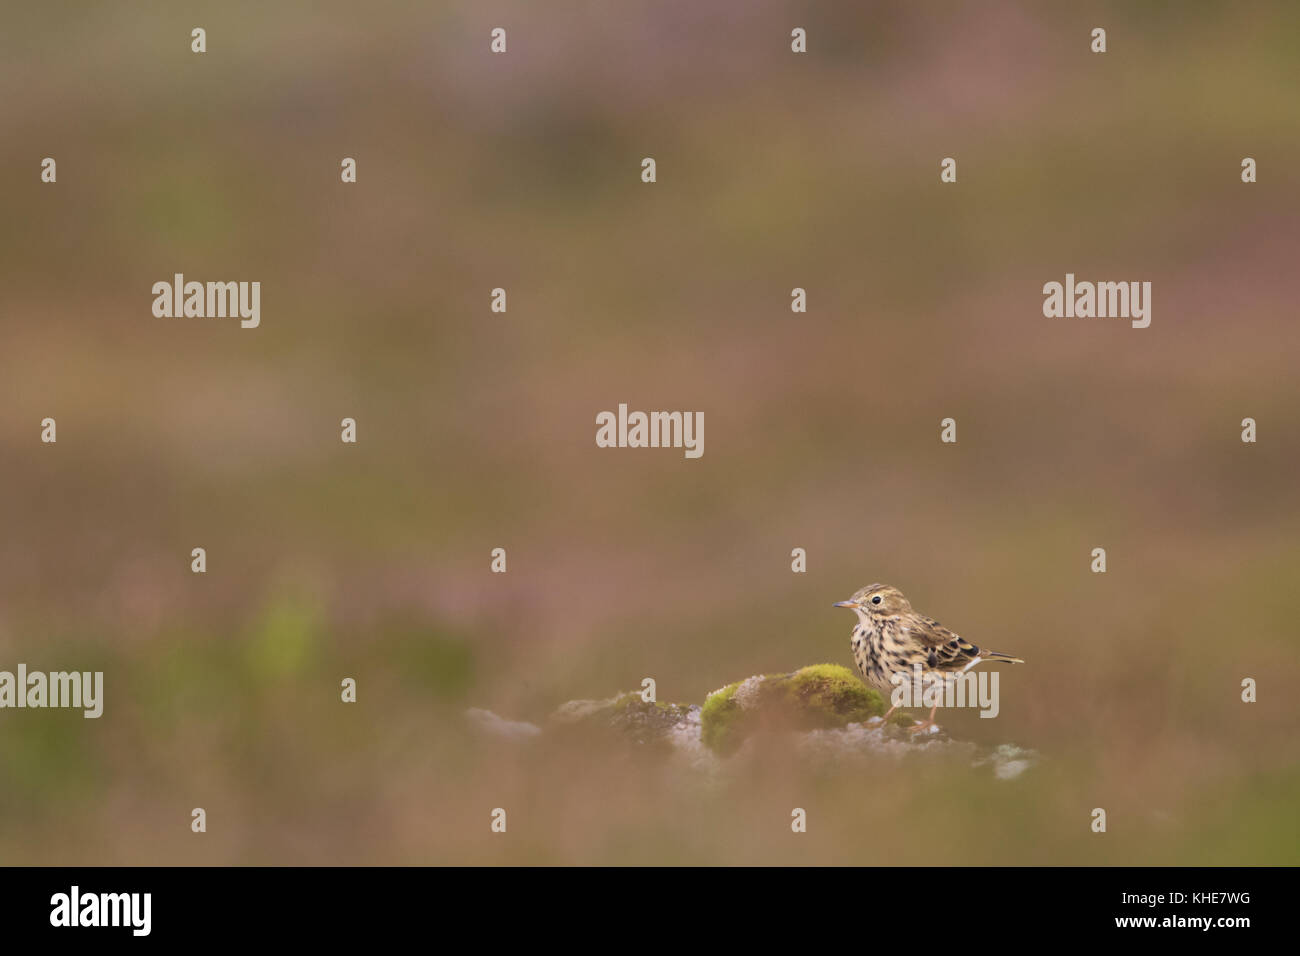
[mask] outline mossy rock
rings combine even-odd
[[[663,741],[677,725],[689,719],[690,707],[678,704],[643,701],[640,692],[633,691],[604,700],[577,700],[566,702],[551,715],[551,723],[560,728],[612,732],[639,744]]]
[[[703,743],[718,754],[731,754],[756,730],[808,730],[838,727],[883,715],[888,708],[885,700],[876,690],[869,688],[845,666],[821,663],[803,668],[792,673],[758,676],[729,685],[708,696],[701,713]]]

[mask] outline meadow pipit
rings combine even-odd
[[[860,589],[847,601],[838,602],[833,606],[854,609],[859,619],[852,632],[852,647],[856,665],[867,683],[888,692],[895,685],[890,678],[900,671],[909,682],[913,679],[916,665],[920,664],[922,676],[964,673],[983,661],[1025,663],[1021,659],[997,652],[982,649],[966,641],[934,620],[917,613],[902,593],[894,586],[876,583]],[[913,728],[914,732],[934,726],[936,704],[927,720]],[[895,704],[884,716],[886,721],[896,708]]]

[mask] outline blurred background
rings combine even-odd
[[[0,35],[0,669],[104,671],[104,717],[69,711],[0,710],[0,863],[495,863],[1252,864],[1300,862],[1300,757],[1295,700],[1300,565],[1298,324],[1300,7],[1287,3],[798,3],[773,0],[221,3],[6,4]],[[848,664],[851,616],[830,606],[874,580],[897,584],[926,615],[1029,664],[1002,673],[1000,717],[947,716],[955,737],[1036,748],[1043,761],[1017,780],[908,762],[809,774],[773,758],[707,784],[648,761],[576,747],[522,747],[467,734],[467,706],[537,723],[567,699],[608,696],[654,676],[661,700],[695,704],[726,682],[824,661]],[[594,415],[618,406],[705,412],[705,454],[596,448]],[[1153,324],[1042,317],[1044,282],[1082,279],[1152,281]],[[261,281],[262,324],[152,317],[153,282],[186,279]],[[790,807],[809,810],[809,833],[791,837]],[[509,809],[509,835],[489,833],[493,807]],[[1089,573],[1092,548],[1107,548],[1109,573]],[[339,442],[341,418],[358,420],[358,444]],[[487,52],[496,26],[508,29],[508,54]],[[207,809],[208,833],[190,833],[190,808]],[[1258,704],[1239,701],[1243,677],[1259,680]],[[508,550],[508,574],[488,572],[494,547]],[[790,313],[793,287],[808,289],[808,314]],[[1109,833],[1089,832],[1094,806],[1108,810]],[[1089,52],[1093,27],[1108,29],[1108,53]],[[342,157],[357,159],[358,183],[339,182]],[[939,420],[952,416],[959,443],[940,444]],[[1244,156],[1259,161],[1259,183],[1240,182]],[[192,548],[207,548],[208,573],[190,573]],[[58,444],[39,442],[45,416],[58,420]],[[644,156],[658,160],[658,183],[640,183]],[[940,159],[952,156],[959,182],[940,184]],[[791,548],[807,549],[808,573],[791,573]],[[45,156],[57,159],[57,185],[38,180]],[[508,290],[508,314],[488,310],[496,286]],[[1258,420],[1258,444],[1240,442],[1245,416]],[[808,54],[789,51],[796,26],[808,30]],[[359,702],[341,704],[338,683],[351,676]],[[207,29],[207,53],[189,51],[193,27]]]

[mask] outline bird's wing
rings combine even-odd
[[[980,649],[930,618],[923,618],[907,627],[908,636],[914,640],[921,650],[928,652],[928,663],[931,669],[958,669],[980,654]]]
[[[928,618],[920,618],[907,625],[908,635],[925,647],[936,647],[943,646],[955,641],[962,642],[957,634],[933,620]]]

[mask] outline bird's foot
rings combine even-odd
[[[928,733],[938,733],[940,729],[936,723],[932,720],[927,720],[916,723],[908,730],[913,734]]]

